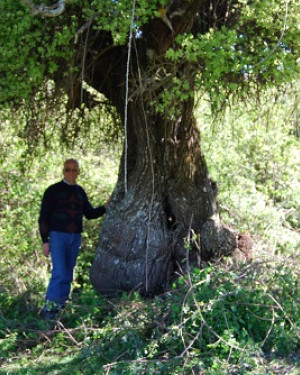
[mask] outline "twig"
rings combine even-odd
[[[271,333],[274,326],[275,320],[274,308],[273,310],[272,308],[272,324],[271,324],[269,329],[266,335],[266,336],[262,342],[262,346],[263,346]]]
[[[298,338],[300,338],[300,334],[299,330],[290,319],[287,315],[280,303],[269,293],[266,294],[275,302],[275,303],[283,313],[285,318],[289,323],[294,330]]]
[[[261,64],[265,62],[275,51],[281,43],[286,30],[288,14],[288,6],[289,0],[286,0],[285,3],[285,15],[284,22],[281,34],[276,44],[272,50],[260,61],[252,66],[252,68],[256,67]]]
[[[71,334],[69,330],[65,328],[63,324],[62,324],[58,319],[57,324],[68,336],[73,343],[80,347],[81,346]]]
[[[32,11],[32,15],[36,15],[41,14],[46,17],[55,17],[61,15],[65,10],[65,4],[66,0],[60,0],[55,4],[50,6],[46,6],[43,4],[38,5],[40,6],[36,6],[29,0],[24,0],[25,4],[30,7]]]

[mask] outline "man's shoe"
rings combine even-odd
[[[49,320],[54,320],[56,315],[58,311],[48,311],[43,309],[43,313],[42,311],[44,319]]]
[[[47,320],[54,320],[57,313],[65,307],[65,303],[60,303],[53,301],[47,301],[45,305],[42,310],[43,317]]]

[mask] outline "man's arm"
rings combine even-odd
[[[84,216],[89,220],[98,218],[102,216],[106,213],[106,209],[105,206],[100,206],[95,208],[88,202],[87,201],[86,207],[83,212]]]
[[[98,218],[102,216],[106,213],[106,209],[110,201],[110,197],[105,204],[105,205],[94,208],[89,201],[87,196],[85,192],[85,196],[86,198],[84,204],[83,211],[83,215],[89,220]]]
[[[51,195],[49,189],[47,189],[44,194],[42,201],[39,218],[38,220],[39,228],[40,235],[44,244],[48,243],[49,245],[49,223],[51,215]]]

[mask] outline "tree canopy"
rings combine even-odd
[[[295,0],[224,0],[218,1],[186,0],[182,1],[154,0],[84,1],[80,0],[60,1],[56,4],[51,1],[44,2],[24,0],[7,0],[0,3],[1,24],[0,29],[1,58],[0,63],[0,103],[14,102],[18,103],[36,96],[38,92],[45,98],[50,98],[53,93],[49,88],[49,79],[56,82],[56,93],[67,92],[76,106],[85,101],[82,85],[84,80],[104,92],[104,86],[92,80],[92,72],[103,55],[112,50],[127,53],[129,33],[131,29],[135,47],[143,51],[143,58],[148,60],[148,70],[143,72],[143,89],[147,94],[143,97],[155,100],[155,111],[165,111],[166,107],[171,111],[177,98],[185,100],[196,89],[206,90],[212,98],[225,99],[230,93],[242,94],[252,89],[293,79],[299,71],[299,2]],[[184,69],[184,75],[179,78],[176,74],[177,69]],[[161,59],[164,54],[167,64],[163,65]]]

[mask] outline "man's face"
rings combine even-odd
[[[76,182],[76,180],[79,174],[79,169],[76,163],[72,162],[67,162],[64,167],[63,172],[64,177],[67,182],[71,184],[75,184]]]

